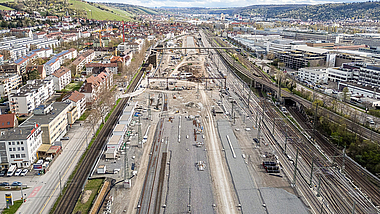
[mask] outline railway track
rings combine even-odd
[[[139,214],[157,213],[155,211],[159,210],[162,191],[162,188],[160,189],[154,195],[155,191],[156,183],[162,184],[164,177],[162,177],[161,173],[165,173],[160,171],[160,175],[157,171],[158,167],[161,166],[162,168],[162,162],[160,163],[160,157],[165,161],[163,164],[166,164],[166,155],[161,156],[160,154],[161,148],[161,143],[163,132],[163,127],[164,119],[161,119],[157,127],[158,127],[155,133],[151,153],[149,160],[146,174],[144,182],[140,199],[138,205],[138,209],[136,213]]]
[[[346,157],[346,163],[347,161],[346,168],[348,173],[351,178],[353,183],[363,190],[365,193],[376,206],[380,206],[380,202],[379,191],[380,183],[379,179],[361,167],[351,159]],[[261,84],[273,89],[276,90],[277,88],[272,82],[268,82],[263,79],[259,78],[253,73],[249,71],[238,63],[234,63],[230,56],[223,51],[219,51],[220,56],[225,62],[229,66],[234,70],[239,72],[250,79],[253,79]],[[354,130],[359,133],[365,137],[370,138],[371,130],[361,126],[359,126],[355,123],[328,110],[320,107],[319,111],[322,114],[330,115],[330,119],[335,122],[342,123],[342,121],[347,124],[347,127],[352,130]],[[311,106],[311,102],[304,99],[296,96],[291,93],[284,91],[282,91],[283,96],[293,98],[297,102],[305,106]],[[333,145],[325,144],[320,144],[323,149],[328,151],[332,148],[335,148],[334,154],[329,153],[330,156],[336,156],[335,151],[338,155],[339,153]],[[377,133],[372,133],[372,138],[375,139],[375,142],[380,142],[380,135]],[[215,45],[217,45],[216,40],[211,40]],[[342,158],[335,158],[339,161],[342,162]],[[359,171],[363,176],[357,176]],[[322,136],[318,136],[322,139],[327,140]]]
[[[109,136],[122,113],[124,108],[128,102],[129,98],[122,98],[99,133],[95,140],[91,146],[88,150],[78,168],[71,182],[67,183],[67,188],[65,192],[54,211],[55,214],[71,214],[80,195],[83,189],[84,185],[88,178],[94,166],[94,163],[103,150],[104,146],[107,141],[108,136]],[[131,85],[126,92],[131,92],[135,89],[145,70],[144,68],[139,71],[136,77],[131,84]]]
[[[365,193],[376,206],[380,206],[380,197],[379,199],[380,191],[379,189],[380,183],[376,180],[371,181],[367,179],[372,176],[368,172],[364,170],[359,166],[351,159],[345,157],[345,170],[350,178],[355,185],[360,185],[361,191]],[[332,157],[336,165],[341,167],[343,164],[343,152],[330,143],[323,135],[316,131],[315,136],[318,144],[328,156]],[[296,110],[292,108],[288,108],[294,117],[304,130],[308,130],[312,130],[311,123],[304,122],[308,120]],[[309,132],[311,136],[314,133]]]

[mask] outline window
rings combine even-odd
[[[16,158],[20,158],[20,154],[16,154]]]
[[[21,147],[21,150],[24,151],[24,147]]]
[[[10,122],[7,122],[7,125],[10,125]]]
[[[17,142],[17,145],[20,145],[20,142]]]
[[[12,142],[12,145],[15,145],[15,142]]]
[[[14,158],[14,155],[12,154],[11,153],[10,158]]]
[[[12,151],[12,148],[9,148],[9,151]]]
[[[23,145],[23,142],[21,142],[21,145]]]
[[[11,142],[8,142],[8,145],[11,145]]]
[[[16,148],[13,148],[13,151],[16,151]]]
[[[21,157],[24,158],[27,156],[25,154],[21,154]]]
[[[20,151],[20,147],[17,147],[17,150]]]

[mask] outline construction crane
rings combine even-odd
[[[94,31],[95,32],[99,32],[99,43],[102,48],[102,32],[105,31],[110,31],[119,30],[116,28],[104,28],[106,29],[102,29]]]

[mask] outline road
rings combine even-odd
[[[83,123],[85,125],[80,125],[80,123],[75,123],[67,135],[71,139],[68,141],[63,141],[63,148],[62,152],[52,164],[49,170],[45,175],[39,176],[35,175],[33,171],[24,177],[1,178],[8,180],[15,180],[20,181],[24,184],[28,185],[28,189],[24,190],[23,193],[26,194],[27,200],[19,209],[17,213],[25,214],[34,213],[48,213],[59,195],[60,191],[59,179],[61,174],[61,183],[63,188],[69,177],[86,148],[88,140],[91,140],[92,134],[92,128],[89,124]],[[15,200],[19,199],[21,195],[16,194],[21,191],[17,191],[17,193],[13,195]],[[1,202],[4,207],[6,202]]]

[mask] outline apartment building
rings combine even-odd
[[[1,165],[6,168],[12,165],[15,165],[20,168],[26,168],[31,166],[37,158],[37,150],[42,143],[42,130],[39,124],[31,124],[31,125],[4,130],[0,130],[0,155]]]
[[[102,72],[98,75],[95,75],[91,76],[85,80],[84,85],[81,90],[80,92],[84,94],[86,98],[87,105],[90,105],[96,101],[104,90],[110,90],[113,84],[113,74],[106,68],[104,72]]]
[[[44,65],[47,75],[50,75],[56,71],[60,68],[62,64],[65,59],[72,59],[77,57],[77,50],[73,48],[70,48],[72,49],[62,51],[53,57],[47,62]]]
[[[118,72],[118,68],[117,63],[89,63],[85,65],[86,67],[86,75],[97,74],[101,74],[99,73],[103,72],[107,67],[112,74],[117,74]]]
[[[33,117],[28,118],[25,122],[20,125],[21,127],[26,126],[37,123],[40,124],[42,131],[43,131],[42,136],[42,143],[51,145],[56,141],[58,141],[66,134],[70,124],[68,119],[75,121],[71,113],[74,107],[72,103],[68,102],[55,102],[47,106],[42,105],[35,109]]]
[[[81,73],[81,71],[87,63],[90,63],[95,57],[95,51],[91,49],[85,52],[80,55],[79,55],[77,59],[73,61],[71,65],[74,65],[75,67],[75,72],[76,74]]]
[[[59,91],[60,91],[65,88],[66,84],[67,86],[71,81],[71,70],[65,67],[62,67],[56,71],[46,78],[46,79],[51,80],[49,79],[53,80],[54,88],[54,90]]]
[[[312,83],[318,84],[327,83],[328,81],[328,73],[326,68],[300,68],[297,73],[297,77],[302,81],[306,81]]]
[[[11,90],[18,88],[22,83],[22,77],[15,73],[3,73],[1,74],[0,75],[0,97],[8,97],[9,93],[10,95]]]
[[[38,106],[42,104],[50,97],[54,94],[54,87],[53,80],[49,80],[43,79],[45,80],[31,80],[27,81],[27,84],[18,89],[11,92],[9,96],[10,107],[11,113],[21,114],[25,115],[31,113]]]
[[[86,99],[85,95],[77,91],[73,91],[71,94],[63,99],[64,102],[72,102],[78,109],[78,116],[77,120],[85,112],[86,108]]]
[[[18,121],[16,115],[13,113],[9,114],[0,114],[0,129],[7,129],[14,128],[18,126]]]

